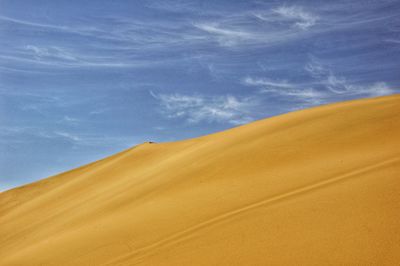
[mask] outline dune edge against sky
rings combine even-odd
[[[337,103],[304,110],[262,120],[229,130],[197,138],[177,142],[153,144],[145,143],[91,164],[30,184],[0,193],[0,265],[211,265],[276,264],[289,265],[294,263],[316,265],[323,263],[391,265],[400,259],[399,189],[400,155],[400,94],[390,96]]]

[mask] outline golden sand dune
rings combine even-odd
[[[0,194],[0,265],[400,265],[400,95],[384,97],[339,103],[286,114],[207,136],[178,142],[157,144],[145,143],[89,165]]]

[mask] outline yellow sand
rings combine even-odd
[[[198,138],[178,142],[155,144],[145,143],[95,163],[0,194],[0,265],[400,265],[400,95],[384,97],[339,103],[291,113],[259,121],[226,131]]]

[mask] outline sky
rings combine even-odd
[[[86,164],[146,141],[165,142],[195,137],[227,129],[256,120],[327,103],[360,98],[381,96],[400,92],[400,2],[388,0],[342,1],[160,1],[10,0],[0,0],[0,191],[12,188]]]

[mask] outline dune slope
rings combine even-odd
[[[145,143],[110,157],[56,176],[1,193],[0,198],[0,265],[396,265],[400,260],[400,94],[391,96],[338,103],[282,115],[203,137],[178,142],[157,144]]]

